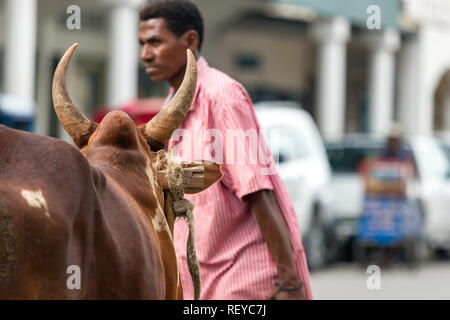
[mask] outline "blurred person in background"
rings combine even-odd
[[[410,169],[411,178],[417,177],[417,171],[414,159],[412,154],[405,144],[405,137],[402,129],[399,124],[394,124],[392,127],[387,139],[385,148],[382,150],[379,156],[380,160],[387,161],[393,161],[404,162],[409,165]]]
[[[199,262],[202,287],[200,299],[312,299],[308,268],[295,213],[287,192],[278,174],[261,175],[261,164],[236,164],[222,163],[223,179],[208,190],[199,194],[185,196],[194,204],[195,237],[196,250]],[[227,129],[260,130],[250,98],[242,85],[227,75],[211,67],[200,53],[203,39],[203,19],[196,5],[189,1],[177,0],[154,0],[140,10],[139,40],[141,45],[140,56],[148,75],[156,82],[165,81],[171,85],[167,100],[171,98],[182,82],[187,62],[186,51],[189,47],[197,59],[198,81],[194,101],[180,129],[187,131],[193,139],[171,140],[168,147],[181,146],[182,150],[191,150],[195,145],[204,144],[203,137],[194,132],[194,123],[201,123],[203,133],[212,128],[220,131],[225,138]],[[188,235],[188,226],[183,220],[175,224],[174,239],[179,265],[184,298],[193,299],[194,291],[186,261],[186,242]],[[223,142],[223,155],[227,154]],[[246,142],[238,139],[238,144]]]
[[[381,152],[380,157],[381,159],[386,160],[403,161],[412,162],[411,154],[402,146],[403,140],[403,134],[401,129],[399,125],[394,125],[391,130],[389,134],[387,139],[386,146]]]

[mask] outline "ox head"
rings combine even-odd
[[[66,83],[66,73],[69,62],[77,44],[73,44],[66,52],[61,59],[55,71],[52,88],[52,96],[56,113],[63,127],[83,153],[93,162],[99,158],[105,158],[105,150],[101,146],[111,146],[125,150],[134,150],[138,157],[152,160],[156,160],[156,151],[164,149],[174,130],[178,128],[183,121],[192,103],[195,93],[197,78],[197,70],[195,58],[191,51],[187,48],[187,64],[184,78],[177,92],[167,105],[153,118],[146,124],[138,128],[127,114],[121,111],[112,111],[108,113],[100,124],[91,121],[76,107],[69,95]],[[186,193],[196,193],[202,191],[221,179],[222,175],[219,164],[206,161],[185,163],[183,165],[187,170],[187,175],[192,174],[192,167],[202,166],[202,183],[192,185],[196,181],[190,178],[186,180],[190,181],[184,186]],[[158,172],[157,179],[163,189],[168,190],[167,181],[163,172]]]
[[[72,101],[68,92],[66,82],[66,72],[69,62],[77,44],[74,44],[69,48],[61,59],[55,71],[52,88],[52,96],[55,110],[59,120],[66,132],[70,135],[74,142],[80,149],[94,142],[94,138],[98,136],[115,141],[118,143],[137,143],[136,139],[144,138],[152,151],[157,151],[164,148],[171,136],[174,130],[178,128],[184,119],[194,98],[197,80],[197,71],[195,58],[189,48],[187,51],[187,63],[185,75],[182,83],[175,95],[165,107],[152,119],[144,126],[142,126],[139,130],[132,125],[130,119],[125,113],[118,111],[111,112],[102,122],[101,126],[87,118],[76,106]],[[139,131],[140,137],[134,137],[134,131]],[[100,133],[107,132],[108,138]]]

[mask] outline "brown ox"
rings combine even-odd
[[[164,190],[168,184],[154,169],[156,151],[164,147],[174,130],[181,124],[192,102],[196,84],[196,63],[190,50],[184,80],[176,95],[160,113],[142,128],[137,128],[128,115],[120,111],[110,112],[100,124],[93,123],[84,116],[71,101],[66,87],[65,73],[76,44],[65,53],[56,70],[52,88],[55,110],[61,123],[80,150],[62,141],[52,138],[19,131],[0,126],[0,299],[181,299],[181,290],[175,252],[172,239],[173,217],[165,215]],[[71,265],[80,266],[81,288],[69,288],[67,284]],[[220,178],[220,166],[203,162],[213,173],[204,184],[204,189]]]

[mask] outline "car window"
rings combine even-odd
[[[282,127],[272,126],[267,129],[267,142],[274,159],[280,163],[295,160],[306,157],[310,154],[306,133],[305,135],[299,127]]]
[[[327,146],[327,153],[333,172],[342,173],[357,173],[358,166],[363,159],[376,156],[380,153],[381,147],[357,147],[335,146]]]

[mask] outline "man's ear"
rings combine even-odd
[[[182,38],[186,45],[194,54],[198,52],[199,38],[198,32],[192,29],[187,31],[182,35]]]

